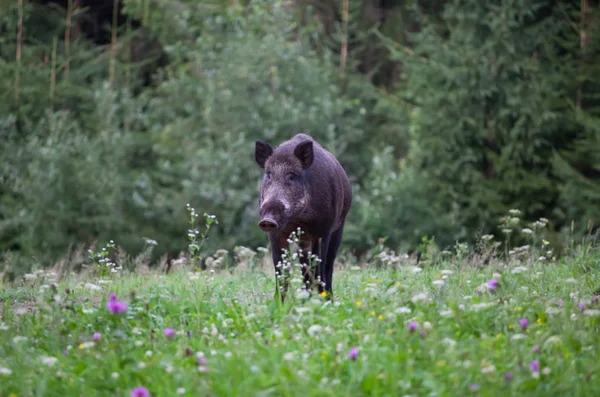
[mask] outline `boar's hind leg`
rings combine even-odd
[[[343,224],[339,229],[332,233],[329,245],[327,252],[327,259],[323,265],[325,276],[324,280],[325,282],[325,289],[328,293],[328,297],[332,297],[332,278],[336,256],[341,243],[343,232]]]
[[[278,233],[269,233],[269,238],[271,246],[273,263],[275,268],[276,278],[276,296],[277,294],[277,288],[280,288],[279,293],[280,291],[281,301],[284,302],[286,293],[288,285],[288,281],[286,277],[282,276],[282,249],[286,249],[289,247],[289,243],[287,241],[287,237]]]

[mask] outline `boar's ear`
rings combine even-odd
[[[314,159],[313,146],[313,142],[309,140],[297,145],[294,151],[294,154],[301,162],[303,169],[309,168],[312,164]]]
[[[273,149],[266,143],[261,140],[257,140],[255,143],[255,160],[260,167],[264,168],[266,160],[273,154]]]

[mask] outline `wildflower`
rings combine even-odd
[[[504,377],[504,378],[507,382],[511,380],[513,376],[512,372],[507,372]]]
[[[496,279],[492,278],[487,283],[488,290],[489,289],[493,291],[497,289],[499,285],[498,281]]]
[[[534,232],[531,229],[527,228],[523,228],[521,232],[524,234],[531,234]]]
[[[444,281],[442,280],[436,280],[431,284],[438,286],[442,286],[444,285]]]
[[[118,301],[117,298],[116,294],[112,294],[111,296],[110,294],[109,302],[107,302],[106,306],[109,311],[115,314],[119,314],[123,312],[127,309],[127,305],[126,303],[122,301]]]
[[[522,329],[524,330],[526,329],[528,325],[528,321],[527,318],[521,318],[519,321],[519,323]]]
[[[96,344],[93,342],[83,342],[85,343],[81,343],[78,347],[80,350],[83,349],[90,348],[94,346]]]
[[[592,303],[597,303],[600,297],[600,296],[596,295],[592,297]]]
[[[542,374],[547,375],[549,375],[551,371],[552,370],[548,367],[546,367],[542,370]]]
[[[401,307],[397,309],[396,309],[395,313],[399,314],[410,313],[411,313],[411,309],[407,307]]]
[[[371,311],[370,314],[371,316],[375,316],[377,314],[373,311]]]
[[[180,387],[176,389],[176,393],[179,394],[184,394],[186,390],[184,389],[186,388]]]
[[[378,318],[378,320],[383,320],[384,318],[384,316],[383,315],[379,315]]]
[[[411,321],[408,327],[408,328],[411,333],[415,331],[419,326],[419,324],[415,321],[412,322]]]
[[[101,334],[97,332],[96,331],[93,335],[93,340],[96,341],[100,340],[101,336]]]
[[[585,303],[581,302],[580,304],[579,302],[579,308],[582,310],[586,309],[585,308]]]
[[[314,336],[321,331],[322,327],[320,325],[314,324],[307,329],[307,332],[311,337]]]
[[[356,303],[356,304],[358,307],[362,306],[362,301],[358,300]]]
[[[53,366],[57,363],[58,359],[56,357],[50,356],[42,356],[41,358],[40,356],[40,361],[44,364],[48,366]]]
[[[150,397],[150,395],[149,390],[142,386],[138,386],[140,387],[135,387],[135,388],[131,390],[131,397]]]
[[[4,367],[0,367],[0,375],[8,376],[12,374],[12,370],[11,370],[8,368]]]
[[[326,297],[327,296],[327,292],[325,291],[321,292],[320,294],[322,297]]]
[[[539,359],[538,361],[537,359],[530,362],[530,366],[533,372],[539,372]]]
[[[477,384],[472,384],[469,386],[469,390],[474,391],[475,391],[479,390],[480,386]]]
[[[481,372],[484,373],[491,373],[495,372],[495,366],[492,364],[488,362],[485,362],[482,367]]]
[[[539,347],[540,346],[536,345],[532,347],[532,352],[536,353],[539,352]]]
[[[584,310],[584,315],[589,316],[600,316],[600,310],[596,309],[586,309],[588,310]]]
[[[348,358],[352,360],[356,360],[356,359],[358,355],[358,348],[356,347],[352,347],[347,356]]]
[[[120,376],[118,372],[113,372],[111,375],[112,378],[114,379],[118,379],[119,377]]]
[[[175,330],[172,328],[165,328],[163,331],[164,335],[168,338],[172,338],[175,334]]]
[[[99,286],[91,283],[88,283],[84,284],[84,286],[85,288],[93,291],[97,291],[102,290],[102,287]]]

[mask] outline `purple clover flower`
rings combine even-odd
[[[141,386],[137,387],[135,387],[135,388],[131,390],[131,397],[149,397],[151,396],[149,392],[145,387]]]
[[[175,334],[175,330],[172,328],[165,328],[163,331],[164,335],[168,338],[172,338]]]
[[[513,376],[512,372],[507,372],[504,377],[504,378],[508,383],[511,379],[512,381]]]
[[[519,323],[522,329],[525,330],[527,328],[528,324],[528,319],[526,318],[521,318],[519,321]]]
[[[581,302],[580,304],[579,302],[579,308],[582,310],[586,309],[585,308],[585,303]]]
[[[597,303],[600,297],[599,295],[596,295],[592,297],[592,303]]]
[[[494,278],[491,278],[487,283],[488,290],[489,289],[493,291],[497,289],[499,285],[498,281]]]
[[[538,361],[537,359],[530,362],[530,366],[533,372],[539,372],[539,359]]]
[[[537,345],[533,346],[532,351],[532,352],[536,353],[539,352],[539,347],[540,346]]]
[[[114,314],[119,314],[123,312],[127,309],[127,305],[126,303],[122,301],[118,301],[117,298],[116,294],[111,294],[109,300],[106,305],[107,309],[108,310]]]
[[[347,356],[348,358],[352,360],[356,360],[356,359],[358,355],[358,348],[356,347],[352,347]]]
[[[97,342],[99,339],[100,341],[101,335],[101,334],[97,332],[96,331],[93,335],[93,340]]]
[[[415,331],[419,326],[418,322],[414,321],[409,324],[408,328],[411,333]]]
[[[474,391],[475,391],[479,390],[480,386],[477,384],[472,384],[469,386],[469,390]]]

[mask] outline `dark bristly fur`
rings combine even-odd
[[[255,159],[258,165],[265,170],[260,190],[260,218],[259,227],[269,234],[273,260],[277,276],[282,275],[278,265],[282,256],[282,249],[289,246],[287,239],[292,232],[300,228],[303,233],[300,237],[300,247],[304,253],[301,260],[304,265],[304,275],[306,286],[311,288],[316,277],[320,279],[318,286],[319,292],[326,291],[331,298],[332,293],[332,278],[334,263],[342,238],[345,220],[351,206],[352,192],[349,180],[343,168],[336,158],[307,134],[298,134],[291,139],[283,143],[274,150],[266,143],[260,140],[256,141],[255,150]],[[315,269],[314,276],[308,269],[308,250],[322,259]],[[284,300],[286,283],[280,297]]]

